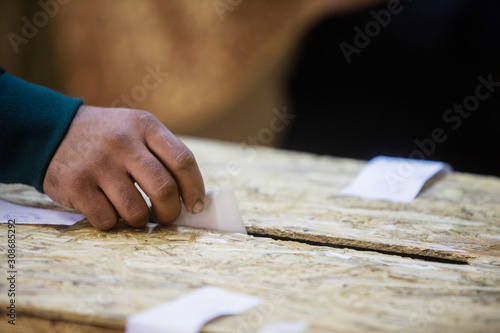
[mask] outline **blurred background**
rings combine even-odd
[[[367,159],[381,154],[449,162],[456,170],[500,176],[500,2],[496,0],[423,0],[386,2],[374,0],[280,0],[149,1],[45,0],[1,0],[0,7],[0,64],[5,70],[26,80],[49,87],[68,95],[82,97],[87,105],[139,108],[152,112],[174,133],[230,141],[265,145],[329,155]]]

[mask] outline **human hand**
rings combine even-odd
[[[158,223],[170,223],[180,214],[182,201],[190,213],[199,213],[203,209],[205,197],[204,183],[193,154],[185,145],[151,114],[141,110],[93,107],[84,105],[79,108],[64,138],[48,166],[43,185],[44,192],[53,200],[67,207],[77,209],[84,214],[95,227],[105,230],[112,228],[117,222],[119,216],[132,227],[140,227],[145,225],[149,219],[149,210],[144,200],[134,185],[135,181],[150,198]]]

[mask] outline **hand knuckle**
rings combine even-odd
[[[148,112],[144,111],[143,111],[138,114],[136,119],[136,123],[144,129],[155,129],[159,126],[159,121],[155,116]]]
[[[158,218],[158,222],[161,224],[167,225],[171,223],[177,219],[180,216],[181,212],[181,204],[179,200],[178,204],[172,205],[171,205],[168,216],[163,216],[162,218]]]
[[[137,200],[142,200],[142,198],[137,198],[134,192],[136,190],[133,188],[121,188],[120,191],[121,206],[126,207],[122,217],[126,222],[133,226],[142,225],[146,222],[149,216],[149,212],[145,206],[142,202]]]
[[[108,144],[112,147],[131,147],[132,145],[132,138],[130,132],[123,130],[116,130],[118,131],[110,132],[108,135]]]
[[[181,151],[177,156],[175,162],[175,166],[176,170],[183,171],[191,169],[196,163],[196,161],[193,153],[188,149]]]
[[[87,164],[89,167],[89,173],[91,169],[92,174],[102,174],[102,172],[108,170],[111,164],[111,160],[109,154],[108,155],[104,152],[95,151],[89,158]]]
[[[144,157],[141,153],[139,156],[139,154],[134,157],[136,161],[140,163],[142,170],[145,170],[150,174],[157,176],[159,176],[164,168],[156,158],[152,157]]]
[[[139,120],[143,122],[156,122],[157,120],[157,119],[154,115],[149,112],[145,111],[140,111],[138,115]]]
[[[162,184],[169,181],[166,175],[167,172],[165,168],[156,158],[152,157],[141,158],[140,161],[141,169],[148,174],[151,179],[157,180],[155,184]]]
[[[98,228],[103,230],[107,230],[112,228],[116,225],[117,221],[117,217],[112,210],[107,209],[98,205],[95,205],[92,201],[84,200],[80,199],[80,200],[76,206],[77,209],[86,211],[85,215],[91,224]]]
[[[156,188],[154,194],[154,198],[159,199],[167,199],[175,196],[178,195],[178,190],[177,185],[174,181],[170,180],[165,180],[167,181],[159,182],[157,183],[162,184]]]
[[[136,206],[134,207],[130,207],[127,212],[127,216],[126,217],[122,217],[129,225],[137,227],[142,226],[149,220],[149,211],[147,208],[140,206]]]
[[[174,221],[180,216],[181,210],[181,209],[180,205],[173,208],[171,216],[169,220],[165,222],[170,223]]]
[[[86,171],[79,171],[81,170],[74,172],[70,177],[69,182],[68,180],[68,185],[72,192],[75,192],[83,196],[87,193],[89,193],[92,186],[92,181],[90,176],[88,172]]]
[[[97,217],[97,219],[94,219],[94,226],[100,229],[104,230],[108,230],[114,227],[117,223],[117,219],[115,218],[109,218]]]

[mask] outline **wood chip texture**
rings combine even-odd
[[[0,332],[124,332],[127,317],[205,286],[213,286],[240,293],[263,297],[262,304],[240,315],[221,317],[204,326],[202,332],[256,332],[267,324],[283,320],[304,321],[310,325],[305,332],[489,332],[500,331],[500,208],[500,182],[498,178],[455,173],[439,180],[426,189],[410,205],[340,196],[339,191],[354,178],[365,162],[186,138],[185,142],[195,153],[209,189],[232,186],[236,193],[249,236],[150,224],[144,229],[134,229],[122,224],[110,231],[100,232],[84,220],[71,227],[22,225],[16,226],[18,275],[16,300],[18,315],[17,326],[8,325],[5,313],[0,321]],[[31,189],[17,185],[0,187],[0,197],[10,201],[36,206],[59,209],[57,205]],[[7,225],[0,225],[0,258],[6,263]],[[6,279],[0,279],[0,306],[3,313],[8,303]]]

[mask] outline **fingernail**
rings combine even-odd
[[[202,201],[198,200],[195,205],[194,205],[192,210],[193,214],[198,214],[202,211],[204,207],[204,203]]]

